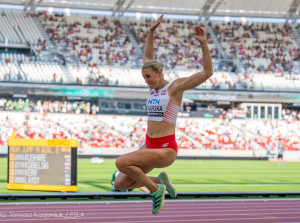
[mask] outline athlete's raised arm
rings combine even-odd
[[[201,45],[202,52],[203,56],[203,70],[192,75],[188,77],[182,78],[180,78],[174,81],[173,84],[172,88],[177,92],[182,92],[186,90],[195,88],[196,87],[205,81],[210,77],[213,75],[213,71],[212,62],[209,49],[207,43],[206,33],[204,29],[205,28],[199,27],[201,26],[196,26],[194,29],[195,34],[195,38]]]
[[[150,60],[153,60],[153,55],[154,57],[153,50],[153,44],[154,32],[157,27],[158,27],[162,20],[163,16],[162,14],[158,19],[151,27],[148,34],[145,47],[144,54],[144,63]]]

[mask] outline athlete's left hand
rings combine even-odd
[[[197,26],[194,28],[195,36],[196,40],[197,40],[201,43],[205,43],[205,44],[207,43],[206,34],[206,33],[203,27]]]

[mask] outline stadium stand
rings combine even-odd
[[[7,12],[3,11],[1,12],[0,21],[0,25],[1,31],[0,40],[1,42],[5,42],[5,36],[7,39],[8,43],[17,43],[21,44],[30,43],[38,43],[39,40],[43,42],[43,38],[42,36],[35,25],[31,17],[27,16],[26,13],[22,12]]]
[[[79,139],[81,147],[83,148],[136,148],[144,143],[144,137],[146,129],[146,118],[138,116],[128,116],[94,115],[100,111],[97,106],[89,103],[77,102],[43,101],[35,102],[21,99],[16,101],[8,100],[2,98],[0,101],[0,110],[3,111],[1,117],[1,144],[5,143],[8,137],[27,138],[70,138],[74,137]],[[177,137],[180,149],[187,150],[193,150],[197,149],[204,150],[235,151],[250,151],[253,156],[258,156],[267,155],[275,152],[278,140],[283,139],[289,151],[300,151],[299,125],[300,115],[297,111],[293,111],[284,109],[282,113],[284,119],[275,121],[269,120],[238,120],[233,116],[225,115],[226,119],[179,118],[177,124]]]
[[[218,24],[214,24],[214,29],[218,36],[227,54],[232,58],[238,58],[244,60],[245,69],[250,72],[277,72],[292,73],[293,61],[297,53],[297,46],[294,35],[293,35],[291,26],[287,24],[282,25],[274,24],[243,24],[234,22],[230,23]]]
[[[66,78],[61,68],[58,64],[46,62],[37,62],[33,64],[21,64],[20,67],[27,77],[28,80],[34,82],[50,83],[48,82],[56,83],[62,83],[66,81]]]
[[[173,68],[177,67],[186,68],[200,68],[199,63],[201,58],[199,46],[193,39],[193,28],[197,22],[189,21],[173,21],[167,20],[159,26],[159,31],[154,38],[155,40],[156,59],[160,60],[166,63],[168,67],[172,67]],[[137,39],[140,45],[140,47],[144,46],[147,35],[146,31],[149,27],[153,20],[146,20],[139,21],[135,20],[128,20],[128,24],[131,31]],[[212,53],[215,57],[218,57],[217,52],[209,33],[208,34],[209,44],[209,48]]]
[[[292,74],[272,73],[274,74],[258,73],[253,73],[249,74],[239,74],[240,79],[242,83],[246,86],[246,89],[260,90],[281,91],[298,91],[299,93],[300,87],[300,75]]]
[[[22,53],[1,53],[0,79],[4,81],[13,81],[47,83],[64,83],[96,85],[145,86],[139,70],[131,67],[130,60],[139,65],[139,57],[129,35],[130,31],[139,48],[144,44],[146,32],[144,32],[149,26],[151,19],[120,19],[92,16],[67,16],[60,14],[49,14],[42,12],[35,14],[27,14],[23,12],[3,12],[0,17],[2,29],[0,36],[0,43],[5,41],[5,36],[9,43],[29,44],[34,54],[29,56]],[[292,25],[284,24],[248,23],[244,24],[236,22],[224,23],[215,23],[208,22],[209,47],[214,61],[215,75],[207,82],[199,87],[205,89],[277,91],[299,91],[299,76],[294,65],[299,58],[299,53],[294,34],[299,28]],[[199,50],[199,46],[193,41],[192,28],[198,22],[194,21],[174,20],[166,20],[161,26],[159,32],[155,38],[156,58],[165,63],[165,74],[169,80],[186,76],[201,69],[202,57]],[[55,45],[56,52],[62,53],[62,60],[55,56],[56,62],[45,61],[40,55],[40,51],[48,51],[48,44],[34,22],[36,18],[40,19],[51,40]],[[236,69],[236,59],[240,60],[243,65],[242,69]],[[215,45],[214,41],[220,42],[222,47]],[[232,59],[223,60],[224,56]],[[216,35],[217,39],[213,40],[212,36]]]
[[[28,45],[34,54],[1,52],[0,81],[90,85],[103,85],[131,87],[146,87],[139,68],[133,67],[129,60],[135,59],[135,64],[142,64],[132,41],[132,36],[142,50],[144,44],[146,31],[153,20],[147,19],[120,19],[91,16],[69,16],[43,13],[29,14],[22,12],[4,12],[0,15],[0,43]],[[300,80],[294,65],[299,58],[299,53],[294,34],[299,28],[288,24],[238,23],[207,23],[210,50],[214,61],[214,75],[197,89],[232,90],[278,91],[298,92],[300,88]],[[83,127],[78,126],[74,131],[70,126],[78,124],[62,114],[57,114],[55,118],[68,120],[68,124],[61,125],[50,117],[45,124],[38,114],[54,113],[95,114],[102,110],[97,105],[84,102],[55,102],[47,101],[34,103],[28,100],[15,101],[2,99],[3,110],[14,112],[7,114],[15,115],[14,111],[37,112],[29,117],[36,121],[29,124],[36,134],[32,134],[17,123],[13,123],[16,137],[51,137],[61,138],[75,136],[80,138],[82,144],[97,147],[135,147],[141,144],[145,133],[145,119],[141,117],[123,117],[113,116],[104,118],[87,116],[79,122]],[[298,126],[299,112],[293,111],[287,115],[283,112],[283,121],[250,121],[246,123],[239,120],[226,121],[219,119],[179,119],[177,131],[181,149],[254,150],[261,148],[265,151],[274,150],[278,138],[284,138],[291,151],[299,148]],[[198,45],[193,40],[193,27],[199,21],[165,20],[155,38],[156,59],[165,62],[164,74],[167,80],[188,76],[202,69],[202,56]],[[51,61],[44,60],[40,55],[40,51],[49,51],[49,46],[32,18],[40,19],[52,42],[57,53],[61,53],[63,60]],[[104,128],[107,133],[102,132],[96,137],[91,137],[98,128]],[[14,132],[5,128],[0,138],[7,138],[6,132],[10,133]],[[241,70],[236,69],[236,59],[244,65]],[[23,120],[24,113],[16,113],[16,120]],[[93,127],[91,131],[84,128],[86,122]],[[45,132],[37,126],[50,126]],[[270,134],[276,128],[276,134]],[[129,35],[127,27],[133,35]],[[99,138],[106,138],[105,142]],[[213,35],[218,38],[213,40]],[[221,47],[216,42],[221,43]]]
[[[40,18],[51,39],[56,45],[57,49],[63,52],[67,52],[69,60],[85,64],[92,63],[90,64],[96,63],[100,65],[114,65],[125,66],[129,59],[129,54],[135,54],[134,50],[129,38],[123,29],[119,20],[104,17],[103,18],[80,16],[47,15],[40,14]]]

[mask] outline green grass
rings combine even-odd
[[[276,167],[276,162],[260,161],[234,161],[212,160],[177,160],[173,165],[165,169],[170,177],[178,192],[205,192],[228,191],[300,191],[300,163],[285,163],[285,167]],[[105,162],[101,164],[91,164],[89,159],[78,159],[78,192],[111,192],[111,185],[110,183],[112,174],[116,169],[114,165],[114,159],[105,159]],[[32,193],[33,191],[6,190],[7,172],[7,158],[0,158],[0,193],[13,193],[20,192],[24,193],[28,192]],[[157,176],[161,169],[156,169],[148,175]]]

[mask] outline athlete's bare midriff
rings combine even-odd
[[[175,125],[170,123],[159,121],[148,121],[147,133],[149,137],[153,138],[157,138],[166,136],[170,135],[175,134]]]

